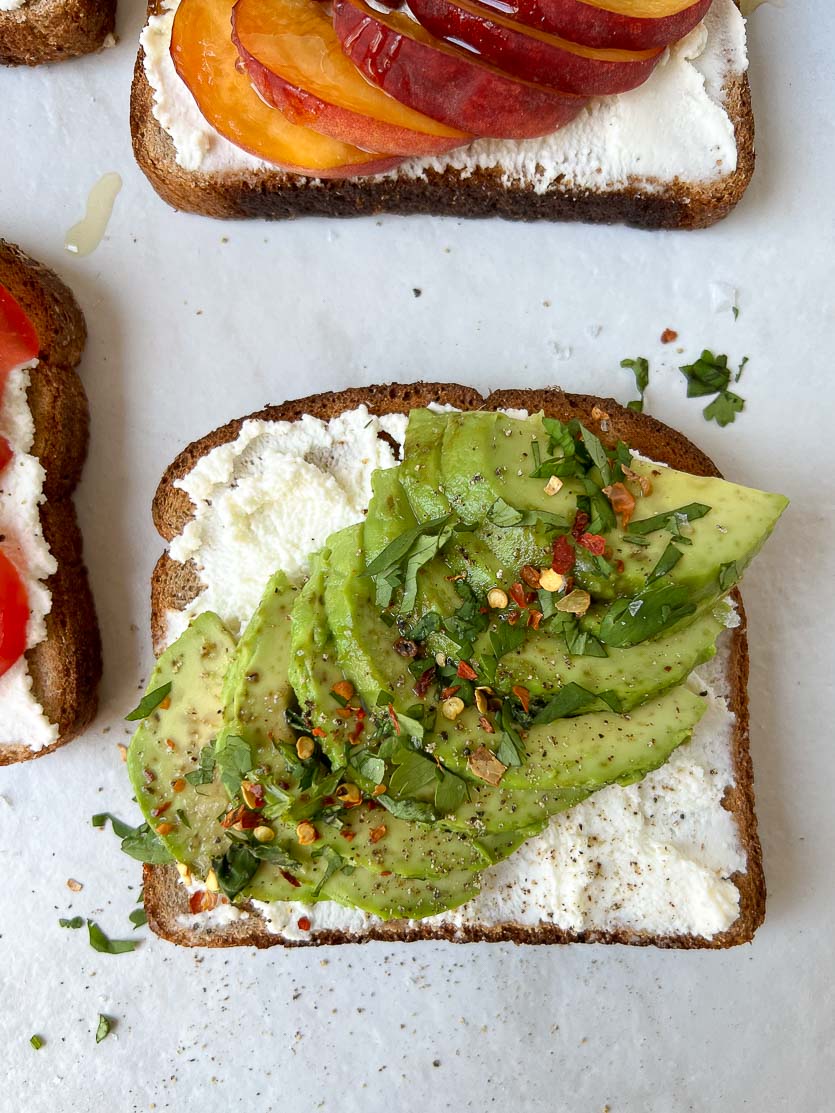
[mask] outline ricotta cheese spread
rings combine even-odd
[[[666,187],[672,181],[701,182],[719,179],[736,170],[737,152],[733,126],[724,107],[726,82],[747,69],[745,22],[733,0],[715,0],[703,23],[668,51],[647,82],[629,93],[594,99],[571,124],[545,137],[517,141],[484,139],[440,156],[410,159],[386,176],[420,178],[430,169],[442,173],[451,167],[467,176],[477,169],[500,168],[505,185],[527,185],[542,194],[557,182],[577,188],[601,190],[629,185],[649,190]],[[141,36],[145,72],[154,95],[153,115],[173,140],[178,164],[187,170],[211,173],[276,169],[225,140],[209,125],[174,68],[169,52],[173,19],[180,0],[167,0],[167,11],[150,19]]]
[[[0,12],[9,12],[18,10],[26,4],[29,0],[0,0]]]
[[[747,866],[733,816],[721,806],[725,790],[734,783],[732,753],[734,718],[726,703],[728,635],[724,635],[716,657],[690,678],[690,685],[708,697],[708,708],[689,742],[679,747],[664,766],[633,786],[607,788],[552,820],[548,828],[505,861],[485,871],[480,895],[458,909],[420,922],[429,925],[551,925],[574,931],[633,929],[653,934],[693,934],[709,937],[729,927],[738,916],[739,892],[730,877]],[[186,613],[168,613],[168,634],[173,640],[196,613],[211,608],[233,627],[240,628],[254,612],[269,576],[280,567],[296,580],[304,579],[309,557],[333,531],[362,520],[370,495],[372,470],[395,465],[397,457],[381,431],[403,444],[406,416],[375,417],[363,406],[325,422],[306,416],[297,422],[245,421],[236,439],[209,452],[177,485],[191,496],[195,516],[168,550],[173,560],[193,560],[205,587]],[[269,930],[289,940],[329,929],[358,934],[381,921],[369,914],[334,903],[254,902]],[[193,927],[221,926],[246,913],[224,903],[212,911],[182,918]],[[310,921],[310,933],[297,928],[300,916]]]
[[[0,434],[9,444],[13,452],[12,458],[0,475],[0,534],[3,538],[3,550],[19,570],[26,588],[30,609],[27,631],[27,650],[33,647],[46,637],[46,618],[51,608],[51,595],[44,581],[58,569],[43,535],[39,510],[43,501],[44,469],[31,450],[34,440],[34,422],[27,399],[31,370],[37,363],[33,361],[13,370],[9,375],[0,400]],[[5,743],[25,745],[37,751],[57,740],[59,728],[50,722],[32,692],[32,680],[25,657],[21,657],[0,679],[0,740]]]

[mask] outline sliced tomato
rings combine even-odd
[[[0,548],[0,675],[4,674],[23,654],[26,648],[26,632],[29,615],[27,592],[16,567]]]
[[[32,322],[14,297],[0,284],[0,387],[2,385],[8,372],[19,365],[35,358],[39,351],[39,341]]]

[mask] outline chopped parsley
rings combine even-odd
[[[687,380],[687,397],[715,396],[703,411],[706,421],[715,420],[722,428],[733,422],[737,414],[743,411],[745,403],[741,397],[728,389],[733,371],[728,366],[728,358],[725,354],[715,355],[709,350],[704,350],[699,358],[693,364],[681,366],[680,370]],[[734,382],[738,382],[749,358],[745,356],[734,376]]]
[[[173,683],[169,681],[145,695],[140,701],[135,709],[125,716],[125,721],[138,721],[146,718],[164,701],[171,691]]]
[[[87,922],[90,946],[98,952],[115,955],[134,951],[139,943],[135,940],[110,940],[94,921],[88,920]]]
[[[635,412],[642,413],[644,408],[644,398],[649,379],[649,364],[647,359],[640,356],[634,359],[624,358],[620,364],[621,368],[630,369],[634,374],[636,386],[639,392],[639,398],[627,403],[627,408]]]
[[[84,919],[80,916],[76,916],[71,918],[59,918],[59,926],[66,929],[81,929],[84,925]]]
[[[97,1044],[102,1042],[107,1037],[111,1030],[112,1025],[110,1019],[103,1014],[99,1014],[95,1036],[95,1040]]]
[[[389,607],[396,589],[403,588],[400,610],[408,614],[414,607],[417,595],[417,572],[430,560],[437,555],[452,535],[458,522],[454,514],[449,514],[422,523],[400,534],[377,556],[367,564],[364,574],[374,580],[376,604],[381,608]]]
[[[44,1045],[44,1041],[41,1036],[34,1034],[30,1037],[29,1043],[36,1050],[40,1050]]]

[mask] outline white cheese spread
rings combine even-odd
[[[733,126],[724,107],[726,82],[747,70],[745,23],[733,0],[715,0],[702,24],[668,51],[647,82],[628,93],[593,100],[576,120],[551,135],[523,141],[481,140],[438,157],[407,160],[389,176],[422,177],[427,170],[457,169],[467,176],[477,169],[500,168],[505,185],[529,185],[541,194],[557,183],[598,191],[630,185],[649,190],[667,186],[671,181],[702,182],[720,179],[736,170],[737,152]],[[141,36],[146,76],[154,94],[154,116],[173,141],[178,163],[185,169],[209,174],[273,168],[225,140],[208,124],[172,64],[169,52],[173,17],[180,0],[169,0],[166,12],[150,19]]]
[[[23,7],[29,0],[0,0],[0,12],[8,12],[15,11]]]
[[[729,927],[738,915],[739,894],[730,877],[746,865],[733,816],[721,806],[724,791],[733,783],[732,736],[734,719],[726,704],[727,645],[721,645],[719,654],[690,679],[698,691],[708,691],[709,708],[688,742],[664,766],[634,786],[605,788],[574,808],[554,818],[546,832],[524,844],[513,856],[484,873],[481,894],[460,908],[422,922],[431,925],[550,924],[573,931],[633,929],[655,934],[693,934],[709,937]],[[269,576],[280,566],[297,580],[304,577],[308,558],[332,531],[361,520],[368,504],[371,471],[396,464],[394,451],[377,433],[382,429],[402,444],[407,420],[401,414],[376,419],[363,406],[326,423],[307,416],[295,423],[245,422],[237,439],[208,452],[178,484],[191,496],[196,515],[169,547],[174,560],[194,560],[205,588],[186,614],[168,613],[168,628],[173,639],[192,616],[209,607],[236,628],[252,615]],[[288,939],[307,936],[297,927],[300,916],[310,920],[310,932],[337,930],[357,934],[380,920],[329,901],[316,904],[255,903],[269,930]],[[184,918],[193,928],[220,926],[214,912]],[[228,923],[237,911],[224,905],[221,922]]]
[[[51,608],[51,595],[44,581],[57,570],[57,565],[43,536],[39,508],[44,499],[43,488],[45,473],[38,459],[31,454],[34,437],[34,422],[27,399],[31,370],[37,363],[33,361],[13,370],[8,377],[0,402],[0,434],[9,444],[13,452],[12,458],[0,475],[0,533],[4,552],[19,570],[27,592],[30,609],[26,645],[29,650],[46,637],[46,618]],[[58,727],[49,721],[32,692],[32,681],[25,657],[21,657],[0,679],[0,743],[23,744],[37,751],[57,740]]]

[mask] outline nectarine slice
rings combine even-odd
[[[363,150],[291,123],[280,111],[267,105],[253,88],[248,77],[237,69],[238,53],[231,39],[231,13],[233,0],[182,0],[174,19],[171,54],[176,70],[194,97],[203,116],[225,138],[255,156],[293,173],[324,178],[357,176],[387,171],[402,161],[400,157]]]
[[[440,153],[469,142],[473,137],[408,108],[365,79],[342,51],[328,11],[319,0],[238,0],[233,10],[233,40],[261,97],[284,113],[290,121],[367,149],[385,150],[404,155],[427,155]]]
[[[436,36],[468,45],[483,59],[513,76],[573,95],[593,96],[623,93],[644,83],[661,57],[662,48],[638,52],[586,47],[511,20],[504,15],[473,0],[410,0],[411,10],[420,23]]]
[[[579,97],[554,92],[539,85],[511,77],[462,48],[437,38],[407,15],[397,12],[379,12],[360,0],[334,0],[334,25],[344,51],[366,77],[403,103],[446,124],[482,137],[525,138],[549,133],[575,118],[588,101]]]
[[[481,0],[484,5],[509,18],[538,29],[590,47],[639,50],[668,46],[684,37],[702,20],[710,7],[712,0]]]

